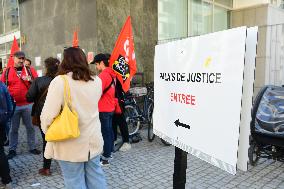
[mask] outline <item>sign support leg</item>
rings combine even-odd
[[[175,148],[175,155],[174,166],[173,183],[173,189],[185,189],[186,178],[187,160],[187,152],[184,151],[176,147]]]

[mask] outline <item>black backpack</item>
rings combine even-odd
[[[118,100],[119,104],[121,108],[124,108],[125,96],[126,95],[122,88],[122,86],[119,80],[117,79],[116,78],[115,87],[115,96]]]

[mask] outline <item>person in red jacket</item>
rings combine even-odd
[[[16,107],[15,112],[12,118],[12,122],[9,134],[9,153],[7,158],[10,159],[16,156],[16,151],[18,143],[18,132],[20,124],[21,117],[26,128],[27,134],[27,139],[29,147],[29,152],[36,155],[42,153],[35,148],[35,132],[32,124],[31,117],[31,112],[32,104],[26,101],[26,94],[30,86],[33,79],[37,77],[35,73],[35,70],[31,71],[32,68],[28,68],[24,66],[25,53],[21,51],[16,51],[13,56],[14,60],[14,67],[7,68],[3,73],[0,80],[6,84],[11,95],[14,99],[16,103]]]
[[[109,159],[111,159],[111,154],[113,150],[114,142],[114,136],[112,126],[112,119],[115,108],[115,85],[114,87],[115,82],[114,80],[116,76],[116,75],[113,70],[109,67],[108,57],[104,54],[100,53],[95,56],[94,59],[93,63],[95,63],[96,67],[96,69],[100,72],[99,77],[101,79],[102,83],[102,94],[101,98],[98,103],[99,109],[99,116],[101,124],[101,129],[104,142],[103,151],[103,153],[101,157],[101,165],[109,165]]]

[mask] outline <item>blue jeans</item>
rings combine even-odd
[[[102,159],[108,160],[111,156],[111,152],[113,151],[114,145],[114,136],[113,132],[112,123],[113,112],[100,112],[99,115],[100,120],[101,124],[101,130],[104,142]]]
[[[18,143],[18,132],[20,124],[20,118],[22,118],[23,122],[24,126],[25,124],[27,135],[27,140],[29,147],[30,151],[31,150],[35,149],[35,132],[34,128],[32,124],[31,117],[31,111],[32,105],[30,104],[31,105],[20,106],[16,106],[15,112],[11,120],[12,123],[11,126],[9,134],[10,145],[9,146],[9,150],[13,150],[16,151]]]
[[[100,164],[100,158],[101,157],[97,156],[87,162],[74,162],[62,161],[60,160],[58,161],[62,171],[64,180],[65,186],[66,189],[106,189],[107,187],[105,176]]]

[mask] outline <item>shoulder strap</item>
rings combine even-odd
[[[38,101],[39,103],[41,99],[46,95],[48,91],[48,87],[46,87],[46,88],[39,98]]]
[[[29,89],[29,87],[25,82],[23,79],[24,78],[22,78],[17,74],[19,73],[15,73],[19,76],[18,77],[23,84],[24,84],[27,89]],[[31,83],[30,81],[29,83]]]
[[[114,79],[112,77],[112,80],[110,84],[107,88],[105,88],[102,95],[106,93],[110,88],[113,83],[114,83]]]
[[[30,67],[26,67],[28,73],[31,77],[32,81],[34,79],[33,75],[31,71],[31,68]]]
[[[8,78],[10,67],[8,67],[7,69],[6,67],[5,74],[5,83],[7,87],[8,85]]]
[[[72,108],[71,100],[70,89],[69,84],[67,80],[66,75],[61,75],[61,76],[64,81],[64,103],[69,103],[69,104]]]

